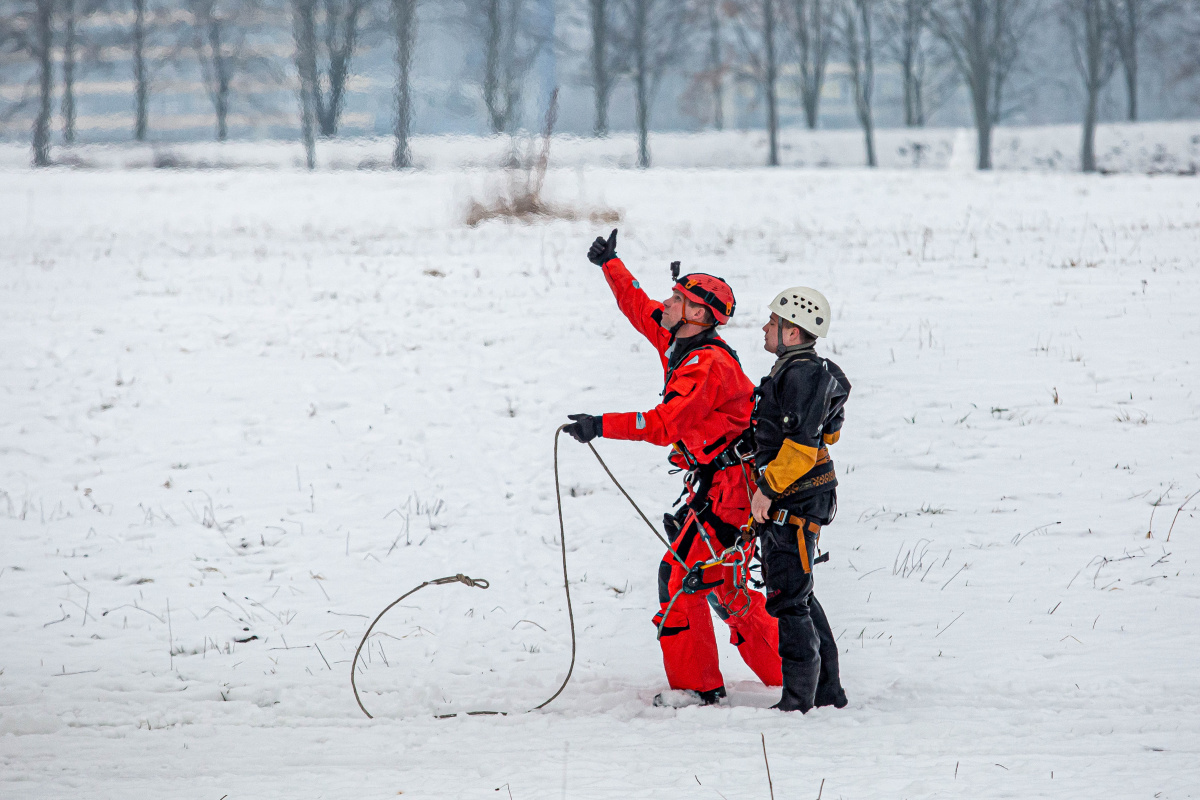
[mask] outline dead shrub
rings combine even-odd
[[[515,137],[504,165],[508,175],[508,187],[489,200],[483,201],[473,198],[468,201],[465,217],[466,224],[473,227],[489,220],[519,221],[528,224],[556,219],[570,221],[585,219],[597,224],[614,224],[620,221],[620,212],[609,208],[596,208],[584,209],[543,201],[541,194],[549,159],[550,146],[558,109],[556,88],[551,97],[539,148],[535,155],[537,142],[531,139],[524,148]]]

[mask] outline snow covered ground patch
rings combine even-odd
[[[622,319],[585,251],[597,231],[586,223],[464,225],[466,201],[504,180],[494,173],[5,173],[0,199],[0,792],[4,797],[260,797],[767,798],[760,734],[765,736],[776,797],[1193,797],[1200,782],[1198,516],[1183,498],[1200,486],[1196,249],[1200,203],[1194,179],[856,171],[552,171],[545,192],[554,202],[619,209],[622,257],[653,295],[669,291],[668,261],[726,277],[738,293],[739,311],[725,333],[755,380],[771,365],[758,332],[775,291],[796,282],[820,287],[838,307],[824,350],[855,382],[837,461],[842,511],[821,542],[833,555],[817,572],[817,591],[840,638],[849,708],[789,716],[765,708],[776,699],[722,642],[729,708],[652,708],[664,682],[652,625],[659,547],[585,449],[567,440],[560,454],[579,657],[568,689],[545,710],[523,715],[560,684],[570,659],[553,486],[551,436],[567,413],[649,409],[662,381],[656,357]],[[597,447],[650,514],[666,509],[679,490],[660,449],[601,440]],[[422,581],[460,572],[491,581],[487,590],[457,584],[423,589],[381,621],[358,682],[374,720],[365,719],[349,692],[349,661],[368,622],[388,603]],[[509,716],[433,718],[474,708],[513,711]]]

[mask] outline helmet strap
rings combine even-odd
[[[679,322],[668,329],[671,337],[670,341],[674,342],[680,329],[684,326],[689,324],[703,329],[715,328],[716,322],[710,323],[702,322],[686,319],[687,305],[692,302],[684,299],[684,307]]]
[[[777,343],[775,349],[775,354],[781,358],[785,354],[787,347],[783,340],[783,322],[782,318],[777,325]]]

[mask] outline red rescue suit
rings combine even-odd
[[[618,258],[612,258],[602,268],[623,315],[656,347],[666,376],[662,402],[648,412],[603,414],[603,438],[643,441],[662,446],[677,445],[670,458],[676,466],[691,467],[678,445],[685,449],[695,463],[708,466],[748,427],[753,406],[754,387],[722,340],[710,331],[673,343],[671,333],[659,325],[664,305],[649,298]],[[707,592],[691,594],[678,593],[687,570],[668,552],[661,563],[659,573],[660,610],[653,622],[663,630],[659,641],[670,688],[707,692],[723,686],[709,604],[727,624],[740,656],[766,685],[777,686],[782,683],[777,624],[765,611],[765,600],[759,592],[736,590],[733,567],[719,566],[704,571],[705,582],[723,581],[722,585]],[[714,472],[703,521],[689,512],[671,546],[689,567],[720,553],[729,543],[729,532],[748,520],[754,476],[749,464],[738,463]],[[690,487],[689,504],[695,499],[695,487]]]

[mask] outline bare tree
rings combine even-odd
[[[797,64],[797,82],[808,128],[815,129],[817,124],[820,99],[824,84],[826,71],[832,40],[832,12],[833,0],[784,0],[790,3],[786,18],[796,50]]]
[[[76,138],[76,96],[75,85],[84,68],[97,65],[100,60],[100,53],[104,43],[94,36],[81,36],[80,28],[86,26],[92,16],[106,7],[106,0],[60,0],[59,14],[62,24],[62,95],[60,106],[63,129],[63,139],[66,144],[73,144]]]
[[[346,84],[358,40],[361,21],[371,0],[292,0],[297,67],[302,85],[306,85],[313,116],[323,137],[336,136],[344,104]]]
[[[60,0],[63,23],[62,65],[63,83],[63,93],[60,109],[63,120],[63,139],[66,144],[73,144],[75,137],[75,122],[76,116],[74,87],[77,40],[76,26],[77,22],[77,13],[76,0]]]
[[[779,71],[779,52],[777,33],[780,23],[778,0],[740,0],[734,7],[735,11],[733,18],[740,59],[749,77],[761,86],[766,104],[766,123],[768,134],[768,166],[778,166],[778,110],[777,87]]]
[[[490,127],[493,133],[511,132],[519,122],[520,106],[524,81],[542,43],[542,37],[529,17],[526,0],[464,0],[468,24],[477,30],[483,41],[484,59],[484,72],[482,90]]]
[[[676,0],[622,0],[623,11],[618,39],[619,44],[629,56],[629,67],[634,87],[635,117],[638,134],[638,168],[648,168],[650,164],[648,141],[651,107],[662,79],[667,69],[678,64],[687,47],[685,36],[686,5]]]
[[[416,41],[418,0],[391,0],[393,29],[395,33],[397,78],[395,91],[397,111],[395,127],[395,144],[392,163],[395,169],[406,169],[412,167],[412,156],[409,142],[412,125],[412,111],[410,75]]]
[[[612,89],[615,82],[614,57],[610,47],[610,31],[613,3],[609,0],[588,0],[588,24],[590,32],[590,76],[594,94],[595,116],[593,130],[595,136],[604,138],[608,133],[608,107]]]
[[[926,86],[931,34],[929,20],[929,11],[932,0],[886,0],[881,11],[884,34],[880,43],[900,69],[903,86],[903,100],[905,125],[909,127],[922,127],[926,124],[929,104]]]
[[[0,110],[0,121],[5,121],[32,107],[34,111],[32,131],[32,162],[34,166],[46,166],[50,164],[50,133],[53,85],[54,0],[31,0],[31,2],[7,3],[0,5],[0,76],[11,82],[22,81],[24,85],[22,96]]]
[[[849,66],[856,113],[864,133],[867,167],[877,167],[871,102],[874,79],[874,43],[872,32],[875,0],[842,0],[838,10],[840,39]]]
[[[278,70],[257,36],[267,24],[265,10],[260,0],[187,0],[191,18],[190,43],[195,52],[206,91],[213,105],[216,117],[216,139],[223,142],[228,136],[228,119],[232,100],[235,95],[243,95],[250,101],[250,83],[255,80],[278,80]]]
[[[147,135],[148,119],[149,79],[146,60],[147,24],[146,20],[147,0],[133,0],[134,16],[134,25],[131,35],[131,59],[134,76],[135,94],[135,113],[134,136],[137,141],[144,141]]]
[[[149,127],[149,99],[155,84],[155,76],[167,65],[179,67],[184,52],[191,47],[191,40],[181,33],[188,26],[178,17],[177,8],[161,2],[153,4],[148,0],[131,0],[133,13],[132,28],[124,32],[119,45],[128,48],[134,84],[134,139],[141,142],[147,138]]]
[[[1138,119],[1139,44],[1146,29],[1152,21],[1181,4],[1172,0],[1107,0],[1106,4],[1114,42],[1123,70],[1127,100],[1127,119],[1132,122]]]
[[[1172,10],[1180,17],[1175,35],[1186,42],[1180,62],[1174,71],[1173,82],[1176,86],[1193,81],[1200,76],[1200,0],[1190,0],[1189,2],[1177,4]],[[1200,102],[1200,90],[1194,90],[1192,97],[1196,102]]]
[[[36,33],[30,44],[38,64],[38,80],[39,88],[37,113],[35,117],[33,133],[33,164],[40,167],[50,165],[50,129],[53,79],[53,10],[54,0],[35,0],[34,29]]]
[[[724,103],[723,82],[727,67],[722,45],[723,41],[721,19],[721,10],[722,0],[704,0],[705,21],[708,35],[705,76],[711,91],[714,128],[719,131],[724,129]]]
[[[315,130],[317,122],[316,97],[319,93],[316,38],[315,2],[311,0],[291,0],[293,24],[293,36],[295,43],[294,58],[297,71],[301,118],[301,137],[306,157],[306,166],[310,171],[315,169]]]
[[[1061,0],[1058,10],[1061,21],[1069,35],[1075,62],[1084,86],[1085,102],[1082,130],[1081,170],[1088,173],[1096,171],[1095,148],[1095,133],[1100,92],[1111,77],[1115,69],[1117,57],[1111,11],[1106,0]]]
[[[1031,0],[935,0],[930,16],[934,31],[946,46],[960,75],[968,89],[977,135],[977,163],[980,170],[991,169],[991,132],[1004,113],[1003,99],[1006,86],[1016,66],[1021,42],[1034,18],[1035,7]]]

